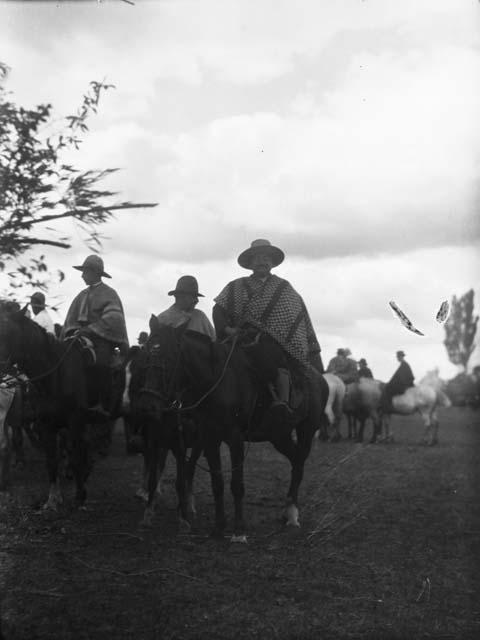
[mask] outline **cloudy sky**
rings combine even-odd
[[[275,272],[291,282],[306,301],[327,363],[339,346],[349,346],[356,358],[366,357],[377,378],[387,379],[396,368],[395,351],[403,348],[417,378],[436,365],[445,378],[457,373],[443,349],[444,329],[434,318],[442,301],[473,287],[480,301],[479,203],[480,139],[480,3],[475,0],[247,0],[229,1],[137,0],[134,5],[119,0],[108,2],[0,2],[0,59],[11,67],[8,88],[24,107],[51,101],[57,118],[74,112],[90,80],[107,80],[117,87],[106,94],[75,163],[85,168],[121,167],[111,183],[125,200],[158,202],[156,209],[121,214],[102,231],[108,236],[101,256],[124,303],[131,342],[148,324],[149,315],[164,310],[173,300],[166,295],[181,274],[196,274],[205,297],[198,306],[210,315],[214,297],[230,279],[248,274],[237,265],[236,258],[256,238],[266,238],[284,250],[287,258]],[[79,273],[71,268],[89,253],[75,228],[71,252],[47,252],[51,262],[66,271],[66,280],[48,293],[60,305],[56,320],[62,322],[70,300],[84,286]],[[427,336],[420,337],[404,329],[387,305],[393,299]],[[478,349],[472,363],[480,360]]]

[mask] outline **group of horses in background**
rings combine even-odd
[[[350,435],[361,439],[367,418],[373,421],[373,441],[379,437],[382,423],[389,429],[388,417],[380,413],[381,382],[363,379],[346,387],[335,375],[321,374],[312,368],[302,379],[294,381],[293,408],[290,412],[283,405],[273,405],[268,387],[252,366],[248,350],[234,340],[220,344],[184,327],[174,328],[162,325],[152,315],[148,342],[127,365],[128,379],[122,378],[129,400],[127,414],[143,450],[147,500],[142,525],[151,527],[159,478],[169,450],[175,457],[179,519],[182,526],[189,528],[194,515],[193,486],[195,468],[201,455],[205,456],[209,467],[215,512],[214,536],[223,536],[227,524],[224,503],[224,473],[220,451],[222,442],[228,446],[231,465],[231,490],[234,502],[233,540],[245,540],[246,525],[243,511],[245,443],[269,442],[290,461],[290,478],[284,514],[285,523],[299,526],[298,496],[304,473],[304,466],[317,431],[333,430],[333,440],[338,437],[342,412],[350,417]],[[82,508],[87,496],[86,485],[92,466],[92,448],[99,425],[90,411],[92,393],[85,352],[80,340],[61,341],[47,333],[20,310],[3,303],[0,307],[0,365],[2,373],[9,373],[15,364],[28,379],[28,388],[33,388],[37,442],[45,451],[49,488],[45,508],[55,509],[62,500],[60,481],[60,459],[66,455],[75,484],[75,503]],[[448,402],[437,382],[431,378],[408,392],[395,409],[404,414],[420,411],[427,429],[433,430],[432,444],[437,438],[438,422],[436,408]],[[2,439],[8,443],[8,420],[4,420]],[[0,465],[5,466],[5,461],[0,438]],[[26,385],[18,379],[16,388],[20,394]],[[118,390],[120,395],[124,390],[121,383]]]

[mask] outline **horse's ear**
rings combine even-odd
[[[158,331],[159,325],[158,317],[153,314],[151,314],[149,322],[150,334],[154,333]]]

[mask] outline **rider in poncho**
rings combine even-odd
[[[271,245],[269,241],[260,239],[252,242],[251,247],[241,253],[238,259],[240,266],[253,271],[252,275],[234,280],[228,284],[215,299],[213,314],[214,325],[219,339],[235,335],[245,329],[255,329],[262,332],[256,362],[266,378],[274,384],[276,403],[288,406],[290,387],[289,369],[294,369],[306,375],[310,366],[314,366],[319,372],[324,372],[320,354],[320,348],[304,301],[288,281],[270,273],[271,269],[279,265],[284,260],[284,253],[278,248]]]
[[[105,272],[103,260],[99,256],[89,255],[82,265],[73,267],[81,271],[83,280],[88,286],[75,297],[70,306],[63,326],[61,338],[66,338],[74,335],[87,337],[93,344],[96,357],[96,363],[92,372],[94,379],[94,387],[98,390],[99,403],[93,407],[99,413],[109,415],[111,408],[110,404],[112,392],[112,359],[116,346],[125,356],[128,350],[128,340],[124,312],[120,298],[114,289],[102,282],[102,277],[111,278],[109,274]]]

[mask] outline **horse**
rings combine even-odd
[[[0,309],[0,359],[1,369],[6,369],[14,363],[29,379],[30,383],[35,389],[39,428],[45,453],[49,484],[49,496],[43,508],[56,509],[63,499],[59,484],[59,458],[58,443],[61,438],[69,451],[69,461],[76,483],[75,501],[79,507],[83,507],[87,496],[86,482],[92,466],[89,457],[87,426],[95,421],[89,410],[89,377],[85,362],[84,350],[79,340],[75,338],[65,342],[60,341],[26,316],[24,310],[12,311],[3,305]]]
[[[324,373],[323,376],[328,386],[328,395],[324,413],[323,424],[319,430],[320,437],[325,440],[329,438],[333,442],[341,441],[340,426],[342,415],[342,410],[346,388],[345,384],[341,378],[332,373]],[[332,435],[328,437],[328,431],[329,427],[333,431]],[[324,427],[326,421],[328,426]]]
[[[142,484],[137,490],[135,495],[147,502],[141,526],[148,528],[152,526],[156,496],[161,494],[161,479],[169,450],[174,454],[177,469],[176,488],[178,499],[179,526],[181,530],[189,531],[195,511],[192,487],[195,465],[201,453],[196,426],[192,421],[179,420],[181,415],[167,409],[169,400],[177,401],[172,395],[175,391],[169,381],[172,368],[175,369],[176,351],[171,351],[175,344],[173,327],[164,327],[164,331],[152,334],[143,348],[137,353],[130,369],[131,378],[128,387],[128,418],[134,430],[136,441],[140,441],[143,455],[143,473]],[[190,460],[186,458],[187,449],[191,449]]]
[[[371,418],[373,425],[373,431],[371,442],[375,442],[376,437],[380,429],[380,419],[379,408],[384,384],[372,378],[360,377],[358,381],[350,383],[347,386],[343,404],[343,411],[347,418],[348,424],[348,439],[354,439],[358,442],[362,442],[363,438],[366,421]],[[359,424],[357,429],[357,420]]]
[[[196,455],[202,450],[209,467],[215,510],[214,537],[223,537],[227,524],[224,505],[224,483],[220,453],[220,447],[223,441],[229,448],[231,464],[231,490],[234,500],[234,526],[233,541],[246,541],[243,511],[245,442],[269,442],[291,462],[291,472],[285,512],[287,525],[299,526],[298,493],[303,478],[305,462],[310,452],[313,438],[322,418],[328,394],[327,381],[313,369],[305,384],[305,388],[290,401],[295,407],[291,414],[283,405],[272,406],[268,386],[258,380],[247,355],[248,347],[239,348],[234,340],[231,344],[214,342],[208,337],[182,327],[175,329],[161,325],[153,315],[150,320],[150,336],[147,344],[151,354],[157,349],[158,359],[147,367],[148,389],[154,406],[158,433],[170,423],[170,430],[184,413],[191,412],[199,434]],[[149,489],[151,501],[156,482],[155,464],[152,462]],[[147,520],[151,518],[147,505],[146,514]]]
[[[393,440],[393,434],[390,424],[390,416],[394,414],[407,415],[420,414],[424,425],[424,432],[422,438],[422,443],[432,446],[438,443],[439,420],[437,411],[438,407],[451,407],[451,402],[443,390],[443,383],[438,376],[438,371],[428,373],[418,384],[409,388],[401,395],[392,396],[392,410],[387,411],[382,410],[384,431],[383,440],[388,442]]]

